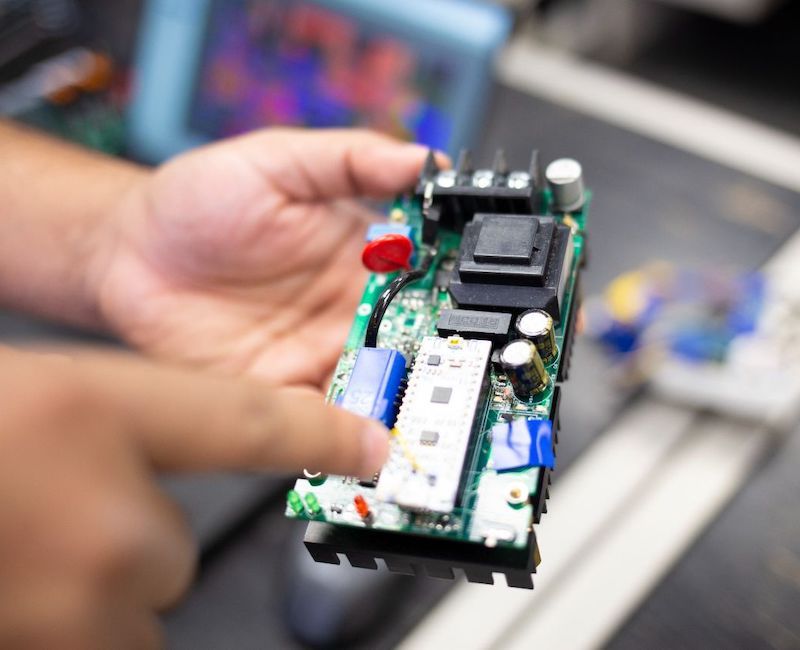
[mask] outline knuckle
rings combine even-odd
[[[101,506],[91,536],[87,535],[75,561],[76,566],[87,576],[87,580],[97,592],[142,591],[145,599],[155,607],[164,608],[173,604],[185,593],[191,582],[196,565],[197,553],[185,516],[175,504],[165,498],[149,499],[138,501],[120,499]]]
[[[193,539],[185,514],[173,502],[167,502],[168,508],[167,514],[172,532],[172,550],[170,554],[170,567],[169,576],[164,575],[164,580],[161,586],[161,595],[156,604],[159,609],[165,609],[170,607],[180,600],[187,592],[192,582],[197,565],[198,551]]]
[[[146,553],[148,536],[152,535],[153,519],[138,502],[128,497],[105,497],[98,498],[92,508],[91,521],[91,530],[79,537],[79,544],[75,550],[74,564],[97,587],[104,590],[117,585],[119,581],[127,579],[140,563]]]
[[[141,551],[139,541],[136,535],[132,535],[113,525],[103,524],[99,522],[78,552],[77,564],[96,586],[103,588],[107,587],[124,577],[136,563]]]

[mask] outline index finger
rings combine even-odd
[[[388,453],[388,431],[381,425],[325,403],[323,398],[307,390],[274,388],[252,379],[219,377],[200,372],[156,365],[122,355],[84,353],[76,356],[76,366],[82,379],[90,384],[119,417],[152,464],[160,469],[173,471],[278,470],[298,471],[306,467],[332,473],[361,476],[371,475],[381,467]]]

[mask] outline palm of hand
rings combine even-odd
[[[289,161],[293,176],[272,170],[254,160],[241,144],[220,146],[178,159],[160,170],[127,200],[120,218],[125,220],[105,273],[101,289],[101,309],[112,328],[137,347],[155,355],[232,372],[251,372],[276,383],[323,386],[333,369],[347,333],[364,281],[359,252],[370,213],[353,200],[317,198],[325,189],[314,188],[301,160]]]

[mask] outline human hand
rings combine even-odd
[[[217,378],[194,372],[155,366],[125,357],[83,354],[69,360],[0,350],[0,648],[52,648],[89,650],[111,648],[147,649],[161,645],[156,612],[170,605],[184,592],[193,573],[195,549],[177,508],[159,491],[154,480],[155,471],[294,469],[308,466],[342,474],[370,475],[384,462],[388,433],[378,425],[326,404],[309,390],[266,388],[254,380]]]
[[[334,369],[366,277],[359,262],[364,230],[374,216],[354,199],[362,197],[387,198],[414,185],[427,151],[421,146],[404,144],[375,133],[353,130],[310,131],[284,129],[263,131],[195,150],[144,176],[122,200],[109,226],[107,242],[94,266],[99,309],[110,328],[128,342],[153,355],[237,373],[252,373],[274,383],[322,387]]]

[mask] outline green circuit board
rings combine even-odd
[[[457,506],[449,513],[411,511],[377,499],[375,486],[354,477],[314,475],[312,467],[297,481],[286,511],[287,517],[310,521],[322,521],[336,525],[446,538],[493,547],[500,546],[523,549],[529,544],[530,533],[548,484],[542,467],[531,467],[509,472],[496,472],[492,466],[492,428],[498,421],[521,417],[536,420],[554,419],[554,399],[562,356],[561,351],[546,368],[550,376],[549,386],[533,398],[525,400],[516,396],[506,376],[496,364],[489,364],[488,388],[477,413],[475,432],[464,467],[463,490]],[[437,323],[441,310],[455,307],[444,280],[456,262],[462,235],[442,229],[435,258],[425,277],[402,290],[390,304],[380,325],[378,346],[401,351],[412,367],[423,337],[437,335]],[[568,269],[560,321],[555,324],[555,340],[560,351],[564,350],[565,338],[575,307],[576,280],[583,260],[589,195],[579,210],[567,213],[551,210],[552,195],[546,188],[542,193],[540,215],[549,216],[570,228],[571,265]],[[328,393],[328,400],[335,403],[345,390],[359,349],[363,346],[368,322],[376,301],[395,274],[371,274],[368,280]],[[412,225],[419,241],[423,218],[419,198],[400,198],[390,210],[390,221]],[[353,500],[360,496],[370,505],[372,515],[367,522],[356,511]],[[526,500],[514,499],[518,494],[531,495]]]

